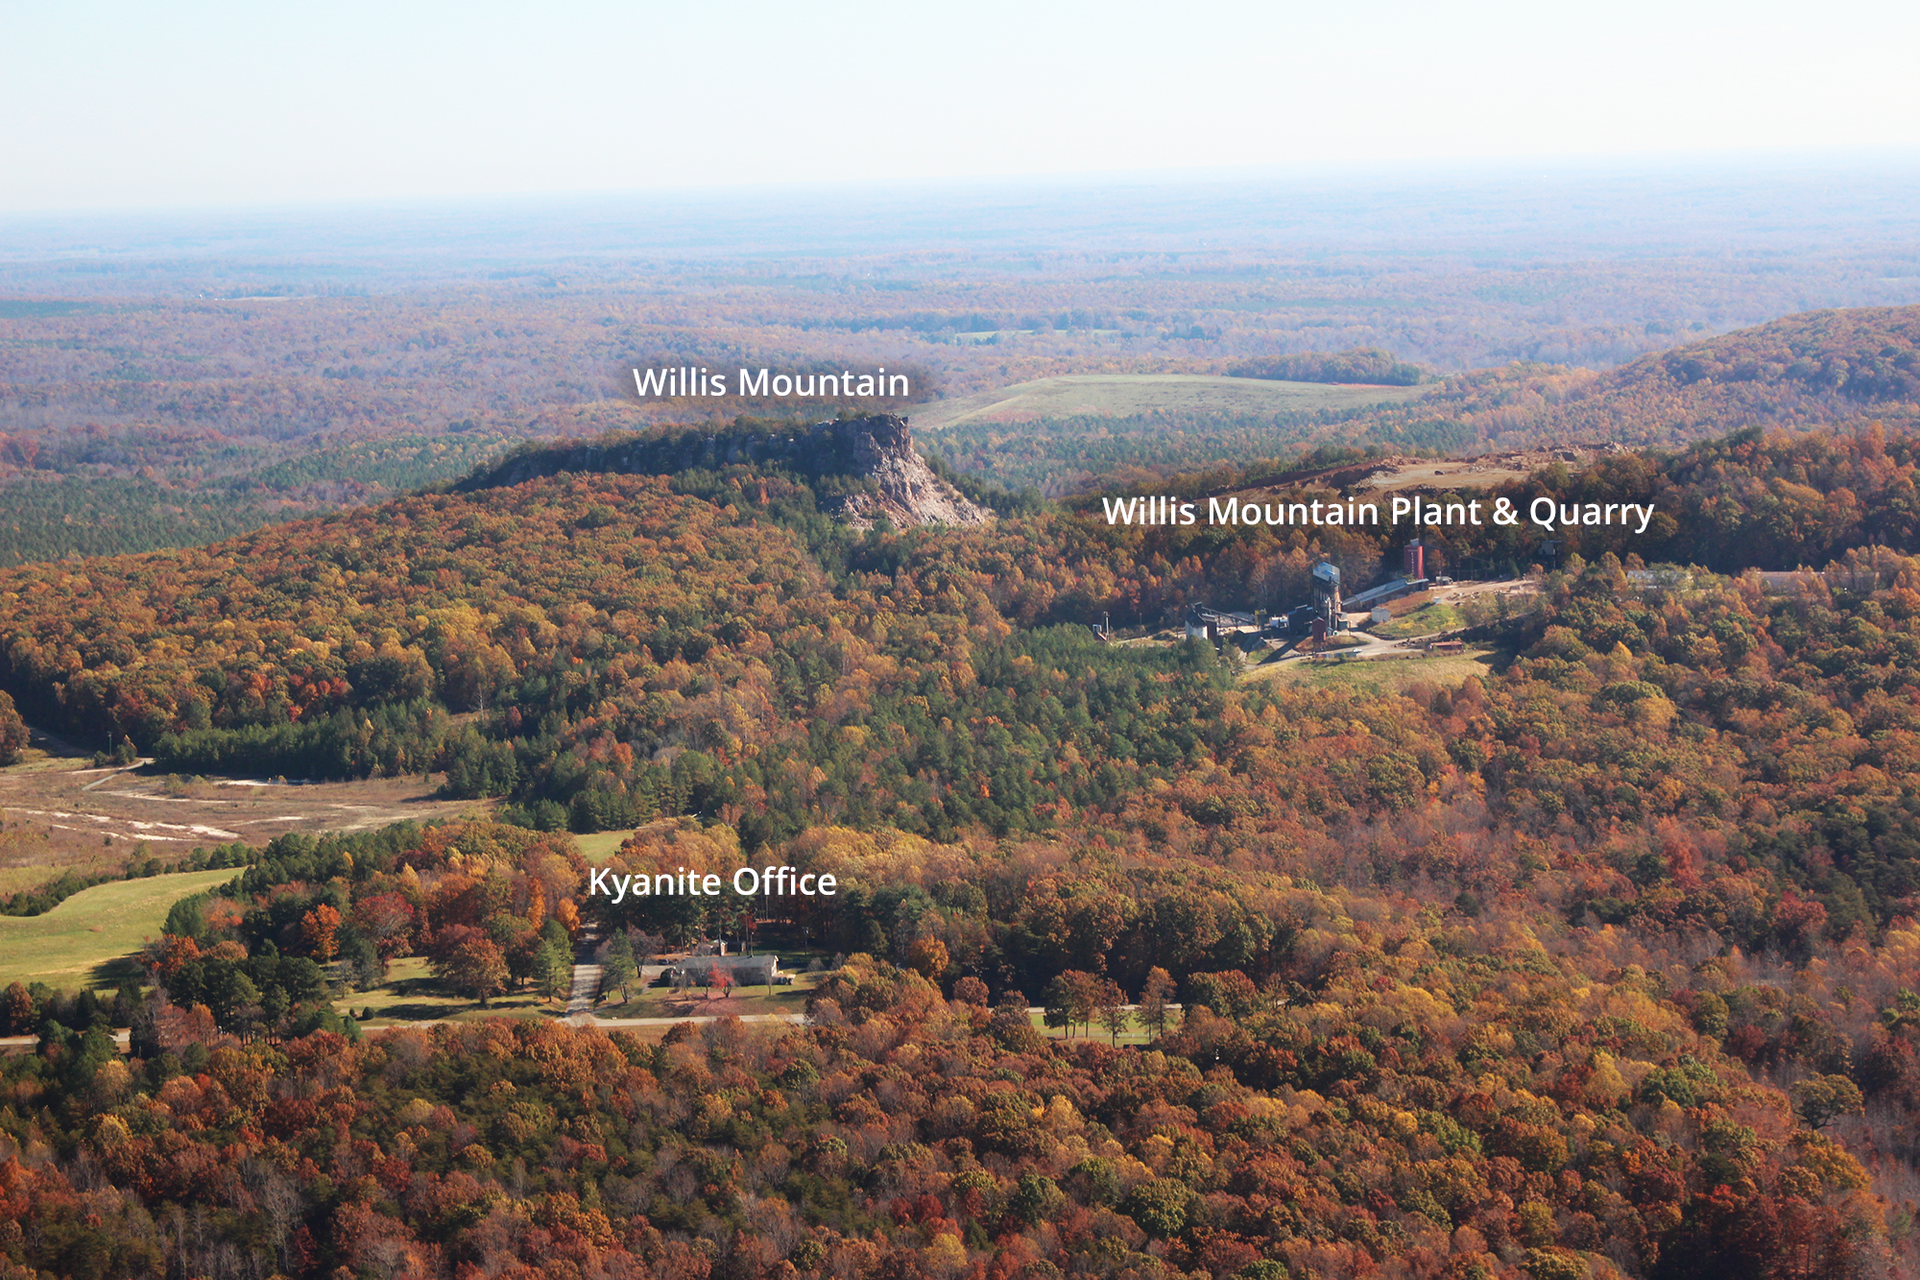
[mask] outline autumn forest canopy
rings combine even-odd
[[[1739,326],[1714,298],[1743,267],[1693,264],[1694,295],[1648,266],[1516,257],[1479,278],[1341,259],[1271,284],[1271,248],[1179,259],[1089,243],[1045,261],[996,250],[779,263],[727,257],[622,277],[610,268],[358,295],[338,280],[277,303],[251,275],[200,296],[6,304],[0,534],[0,783],[75,777],[71,799],[0,819],[0,1008],[0,1276],[584,1277],[1235,1280],[1906,1275],[1920,1256],[1920,308],[1863,304]],[[1472,589],[1399,601],[1373,643],[1188,636],[1188,605],[1272,618],[1309,601],[1324,563],[1355,593],[1401,570],[1408,527],[1113,525],[1101,498],[1248,494],[1351,502],[1385,463],[1427,466],[1431,501],[1651,505],[1648,527],[1483,524],[1423,530],[1424,574]],[[619,395],[612,377],[638,351],[730,361],[908,351],[938,373],[949,400],[1053,377],[1115,377],[1056,415],[878,419],[757,413],[675,418]],[[206,796],[266,786],[298,808],[311,784],[398,789],[462,815],[253,835]],[[114,788],[151,806],[148,842],[34,875],[32,843]],[[834,896],[596,895],[590,877],[719,876],[775,864],[837,883]],[[793,986],[664,973],[711,939],[752,939]],[[31,949],[106,948],[106,901],[149,912],[152,928],[48,981]],[[1632,326],[1621,297],[1660,278],[1672,295]],[[561,1018],[588,967],[603,1026]],[[1229,411],[1207,398],[1297,394],[1291,408]],[[1409,318],[1443,294],[1473,325]],[[1429,629],[1458,655],[1390,645]]]
[[[85,1024],[29,1071],[34,1133],[136,1169],[260,1131],[297,1185],[271,1251],[350,1264],[387,1237],[427,1258],[505,1258],[540,1232],[580,1254],[695,1266],[701,1239],[825,1262],[845,1250],[909,1251],[901,1266],[1018,1252],[1224,1274],[1267,1260],[1313,1272],[1422,1258],[1610,1259],[1627,1272],[1673,1271],[1694,1256],[1806,1257],[1868,1258],[1898,1235],[1866,1172],[1911,1159],[1908,937],[1920,895],[1920,808],[1911,753],[1920,563],[1909,559],[1916,444],[1903,436],[1745,433],[1669,455],[1624,454],[1578,476],[1542,472],[1519,490],[1652,496],[1666,521],[1645,547],[1695,569],[1687,587],[1637,585],[1638,551],[1577,540],[1528,611],[1481,624],[1510,657],[1478,679],[1373,697],[1246,683],[1207,645],[1103,646],[1084,624],[1155,625],[1191,597],[1282,600],[1323,554],[1364,578],[1397,550],[1370,532],[1125,530],[1059,507],[1003,515],[984,531],[853,529],[825,518],[807,476],[740,465],[665,475],[561,474],[276,527],[216,546],[6,573],[5,684],[26,719],[108,745],[124,737],[171,772],[434,773],[518,826],[276,845],[196,910],[176,914],[150,975],[172,1004],[133,1007],[137,1072],[87,1059]],[[587,919],[681,944],[728,922],[588,900],[565,832],[641,826],[616,865],[729,869],[765,856],[841,876],[851,893],[807,905],[811,932],[851,959],[815,996],[813,1029],[589,1048],[564,1096],[527,1030],[498,1032],[515,1103],[495,1114],[498,1085],[425,1085],[478,1050],[467,1031],[361,1048],[330,1050],[290,1074],[262,1030],[335,1034],[321,965],[419,954],[475,990],[541,980]],[[1158,981],[1185,1006],[1154,1052],[1048,1043],[1011,1009],[1087,978],[1136,1002]],[[687,1203],[668,1172],[693,1159],[730,1159],[728,1181]],[[181,1248],[122,1219],[104,1233],[130,1259]],[[434,1226],[425,1186],[475,1198],[465,1227]],[[784,1246],[738,1204],[767,1193],[794,1215]],[[144,1174],[119,1212],[145,1214],[187,1193]],[[169,1098],[254,1096],[189,1129]],[[1461,539],[1430,554],[1528,559],[1538,548]],[[381,1109],[453,1107],[430,1143]],[[945,1064],[931,1093],[886,1084],[925,1054]],[[240,1182],[213,1194],[249,1221],[262,1193]],[[54,1164],[36,1204],[82,1194]],[[1753,570],[1819,565],[1779,591]],[[1259,1179],[1279,1177],[1291,1209],[1273,1218]]]

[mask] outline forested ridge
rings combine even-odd
[[[1915,443],[1901,432],[1736,435],[1516,484],[1514,497],[1658,502],[1664,523],[1633,545],[1596,530],[1570,540],[1528,608],[1479,624],[1507,656],[1485,675],[1376,696],[1246,682],[1207,645],[1102,645],[1084,624],[1159,625],[1193,598],[1250,606],[1289,595],[1322,553],[1363,582],[1398,552],[1377,532],[1113,527],[1076,509],[1011,505],[987,528],[853,531],[827,517],[808,475],[736,462],[657,475],[557,474],[279,526],[207,547],[0,572],[0,682],[29,719],[110,747],[124,736],[173,771],[439,772],[455,793],[503,800],[498,819],[220,852],[234,881],[179,905],[117,1002],[16,987],[0,999],[10,1029],[42,1032],[43,1052],[3,1066],[0,1259],[57,1274],[1107,1276],[1874,1276],[1912,1267],[1920,1122],[1920,558],[1913,557]],[[583,928],[655,947],[735,926],[728,901],[589,899],[573,831],[630,828],[617,873],[784,863],[840,877],[844,893],[799,904],[794,923],[842,954],[801,1028],[725,1022],[641,1038],[506,1022],[363,1035],[332,1001],[408,955],[475,997],[532,989],[555,996]],[[1095,1019],[1117,999],[1163,1010],[1146,1047],[1103,1045]],[[1491,529],[1430,552],[1531,562],[1538,544]],[[1026,1005],[1060,1011],[1073,1038],[1043,1038]],[[132,1023],[133,1059],[114,1061],[104,1027]],[[1645,559],[1696,566],[1691,574],[1629,576]],[[1195,487],[1263,479],[1229,470],[1190,479]],[[1816,568],[1782,585],[1750,570]]]
[[[159,442],[127,433],[88,432],[84,437],[51,442],[44,448],[30,437],[0,442],[0,458],[29,464],[30,471],[4,484],[5,512],[0,518],[0,565],[205,544],[272,523],[341,507],[362,505],[466,474],[479,461],[507,449],[505,437],[457,423],[438,436],[404,435],[342,443],[279,458],[276,451],[213,437],[186,446],[187,463]]]
[[[1236,363],[1228,367],[1229,375],[1296,381],[1413,386],[1433,375],[1417,366],[1394,358],[1392,353],[1376,348],[1358,348],[1338,353],[1316,352]]]
[[[1551,463],[1522,481],[1451,491],[1422,490],[1423,501],[1440,504],[1481,501],[1483,523],[1378,529],[1363,524],[1301,533],[1290,527],[1196,523],[1143,530],[1143,546],[1160,559],[1206,565],[1210,590],[1247,605],[1281,607],[1303,598],[1310,556],[1324,554],[1340,564],[1349,581],[1367,582],[1394,565],[1390,543],[1418,535],[1426,547],[1429,572],[1473,564],[1482,572],[1518,573],[1542,558],[1549,532],[1529,518],[1535,500],[1550,499],[1556,512],[1551,538],[1559,548],[1592,559],[1609,552],[1651,563],[1698,565],[1726,573],[1822,566],[1849,550],[1869,546],[1912,547],[1920,527],[1920,490],[1915,489],[1920,438],[1870,421],[1854,432],[1768,432],[1754,426],[1680,449],[1621,451],[1601,455],[1585,468]],[[1067,509],[1098,518],[1110,493],[1179,496],[1208,513],[1207,499],[1236,497],[1265,506],[1318,499],[1374,504],[1388,521],[1394,494],[1326,484],[1315,476],[1369,460],[1367,450],[1322,448],[1292,459],[1213,467],[1134,483],[1066,501]],[[1622,502],[1654,506],[1647,528],[1560,525],[1558,508]],[[1518,523],[1501,527],[1488,516],[1502,498],[1521,514]]]
[[[819,992],[811,1029],[774,1032],[730,1021],[677,1028],[662,1044],[551,1025],[504,1022],[393,1033],[356,1044],[324,1031],[276,1047],[171,1029],[130,1069],[83,1042],[39,1066],[11,1067],[13,1105],[35,1107],[39,1160],[10,1160],[0,1251],[61,1274],[156,1274],[175,1266],[218,1275],[254,1263],[283,1273],[706,1276],[721,1274],[1469,1275],[1706,1274],[1851,1274],[1884,1258],[1884,1222],[1859,1163],[1832,1139],[1793,1124],[1781,1094],[1756,1086],[1637,971],[1578,988],[1526,944],[1481,957],[1436,955],[1423,928],[1402,920],[1357,921],[1335,910],[1322,917],[1328,953],[1349,965],[1314,1004],[1271,1001],[1222,1017],[1196,1010],[1152,1052],[1040,1040],[1023,1015],[965,998],[949,1001],[921,974],[856,955]]]
[[[1120,482],[1161,483],[1208,468],[1260,466],[1350,447],[1386,454],[1469,456],[1520,449],[1553,449],[1576,441],[1674,449],[1744,430],[1858,430],[1877,420],[1903,435],[1920,411],[1916,390],[1920,308],[1899,307],[1810,312],[1646,355],[1608,371],[1527,360],[1455,374],[1433,382],[1417,399],[1391,405],[1260,414],[1224,407],[1217,413],[1172,409],[1104,416],[1053,416],[1014,421],[969,418],[928,433],[925,441],[963,470],[1014,488],[1032,486],[1063,498],[1099,491]],[[1383,351],[1364,349],[1333,354],[1311,353],[1226,362],[1218,371],[1253,377],[1414,385],[1426,375]]]
[[[1920,307],[1882,307],[1807,312],[1636,359],[1607,373],[1523,363],[1456,376],[1413,405],[1377,410],[1368,415],[1367,437],[1380,443],[1471,453],[1580,440],[1607,440],[1629,445],[1669,445],[1714,437],[1739,427],[1801,429],[1838,424],[1856,426],[1873,419],[1909,427],[1920,413]]]

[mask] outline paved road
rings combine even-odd
[[[599,964],[575,964],[573,971],[573,977],[567,1012],[569,1017],[586,1014],[592,1007],[599,990],[603,970]]]
[[[589,924],[581,933],[576,943],[574,964],[567,1014],[571,1017],[588,1013],[597,1001],[602,975],[602,967],[593,960],[599,941],[599,928],[597,924]]]
[[[41,1044],[40,1036],[22,1036],[0,1037],[0,1052],[12,1052],[18,1050],[33,1051]],[[126,1028],[113,1031],[114,1041],[122,1053],[128,1051],[130,1044],[130,1033]]]

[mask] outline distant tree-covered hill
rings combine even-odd
[[[1640,358],[1611,372],[1519,365],[1453,377],[1415,405],[1380,409],[1354,420],[1349,428],[1361,438],[1396,447],[1432,447],[1464,454],[1582,440],[1605,440],[1634,445],[1669,445],[1707,438],[1750,426],[1798,429],[1881,420],[1891,425],[1920,422],[1920,306],[1811,312]]]
[[[1312,352],[1237,362],[1228,367],[1228,373],[1237,376],[1279,380],[1399,386],[1415,386],[1430,375],[1418,366],[1398,359],[1390,352],[1377,348],[1357,348],[1334,354]]]
[[[1062,498],[1121,483],[1161,481],[1211,468],[1285,459],[1320,450],[1355,446],[1385,453],[1464,456],[1593,440],[1636,446],[1678,446],[1748,428],[1802,430],[1822,425],[1854,430],[1876,419],[1901,430],[1920,422],[1920,307],[1812,312],[1646,356],[1610,372],[1524,362],[1455,375],[1436,382],[1415,401],[1391,406],[1260,415],[1176,411],[1120,416],[1049,417],[1021,422],[962,421],[927,438],[957,467],[1014,487],[1030,486]],[[1253,376],[1391,381],[1396,362],[1381,352],[1350,352],[1337,356],[1283,357],[1232,364],[1228,369]]]
[[[507,449],[510,442],[494,433],[459,431],[437,436],[413,435],[344,443],[275,461],[262,451],[233,448],[224,452],[232,473],[214,477],[169,475],[143,460],[136,443],[122,437],[96,439],[90,448],[33,455],[38,467],[0,484],[0,566],[81,556],[104,555],[205,544],[269,524],[337,508],[361,505],[468,473],[478,463]]]

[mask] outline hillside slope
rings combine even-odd
[[[965,423],[1014,423],[1061,417],[1126,417],[1150,414],[1216,414],[1224,418],[1336,411],[1420,398],[1422,387],[1358,386],[1299,381],[1272,381],[1259,378],[1167,373],[1163,374],[1077,374],[1045,378],[924,405],[914,410],[913,421],[921,429],[938,430]]]
[[[80,1101],[118,1087],[77,1054],[54,1070],[0,1069],[25,1110],[0,1119],[9,1141],[52,1131],[85,1161],[40,1164],[4,1207],[37,1224],[104,1166],[152,1212],[206,1187],[193,1162],[273,1139],[315,1168],[373,1167],[386,1182],[306,1175],[316,1253],[353,1261],[369,1232],[421,1233],[479,1259],[522,1237],[410,1190],[442,1185],[502,1213],[581,1214],[599,1180],[595,1248],[643,1247],[703,1275],[702,1240],[820,1260],[857,1246],[911,1274],[986,1274],[998,1252],[1048,1262],[1024,1274],[1166,1275],[1391,1274],[1419,1250],[1424,1274],[1491,1274],[1768,1275],[1767,1257],[1838,1259],[1835,1275],[1894,1271],[1920,1151],[1920,701],[1920,558],[1844,547],[1840,571],[1774,596],[1756,574],[1640,588],[1607,553],[1546,579],[1486,634],[1510,656],[1502,669],[1372,695],[1244,682],[1204,644],[1105,644],[1076,622],[1146,618],[1288,574],[1323,548],[1270,530],[1124,529],[1056,510],[963,528],[849,530],[790,471],[737,464],[665,477],[578,472],[408,499],[204,548],[0,572],[0,680],[34,716],[151,745],[167,771],[444,772],[452,794],[503,797],[510,826],[278,842],[207,912],[174,920],[150,973],[206,1009],[197,1036],[252,1035],[115,1128]],[[737,900],[590,896],[557,828],[635,830],[607,866],[620,875],[781,864],[840,877],[845,894],[781,905],[834,962],[803,1027],[718,1024],[654,1047],[527,1023],[346,1044],[292,1039],[335,944],[440,958],[534,942],[535,889],[564,947],[564,917],[686,941],[740,928]],[[1911,502],[1912,452],[1866,436],[1772,444],[1747,432],[1664,477],[1720,501],[1813,467],[1859,488],[1864,529]],[[1124,1046],[1050,1043],[1028,1021],[1031,1002],[1076,1025],[1153,990],[1187,1007]],[[276,1092],[247,1074],[268,1048],[335,1073]],[[733,1168],[790,1212],[779,1233],[737,1207]],[[141,1059],[192,1054],[179,1018],[151,1014]],[[1355,531],[1335,551],[1362,567],[1392,549]],[[269,1009],[266,972],[314,977]],[[677,1170],[712,1157],[710,1183],[681,1185]],[[939,1268],[908,1265],[939,1242]]]
[[[708,473],[709,499],[658,476],[558,475],[275,528],[213,548],[0,572],[3,676],[35,714],[136,733],[183,775],[237,760],[412,773],[438,766],[459,795],[504,795],[518,824],[640,830],[607,865],[618,875],[779,863],[840,877],[846,893],[790,907],[835,963],[803,1027],[677,1031],[662,1048],[529,1024],[346,1044],[287,1039],[279,1060],[326,1061],[332,1085],[249,1083],[253,1048],[214,1056],[229,1102],[202,1108],[188,1075],[120,1132],[79,1101],[107,1089],[84,1057],[0,1073],[37,1120],[0,1119],[13,1142],[35,1125],[136,1188],[147,1213],[206,1188],[191,1162],[273,1139],[320,1170],[349,1159],[483,1202],[584,1215],[589,1178],[606,1187],[592,1239],[674,1258],[721,1231],[734,1249],[891,1251],[903,1274],[931,1236],[946,1277],[1007,1252],[1106,1275],[1390,1274],[1408,1256],[1463,1260],[1456,1274],[1765,1275],[1768,1256],[1836,1258],[1842,1274],[1892,1271],[1920,1144],[1920,1022],[1912,957],[1920,942],[1920,559],[1868,552],[1792,596],[1702,573],[1687,590],[1637,589],[1611,556],[1549,579],[1495,637],[1513,656],[1505,670],[1373,696],[1242,683],[1205,645],[1112,644],[1040,621],[1173,605],[1307,550],[1236,535],[1177,543],[1055,512],[968,528],[857,532],[822,517],[791,479]],[[474,827],[278,845],[162,952],[151,978],[208,995],[198,1035],[291,1036],[309,995],[273,1005],[217,993],[311,967],[380,927],[396,954],[520,946],[537,888],[544,911],[685,940],[739,927],[728,900],[590,898],[559,837]],[[415,1195],[310,1174],[316,1252],[353,1260],[368,1232],[421,1232],[480,1259],[520,1237]],[[1028,1022],[1030,1001],[1084,1025],[1095,1008],[1171,989],[1187,1008],[1145,1048],[1051,1043]],[[679,1197],[675,1171],[704,1152],[791,1208],[780,1236],[726,1195]],[[95,1166],[45,1162],[6,1206],[36,1224]],[[144,1050],[192,1053],[179,1019],[154,1015]],[[379,1117],[358,1137],[306,1093]],[[730,1081],[726,1112],[691,1095],[705,1079]],[[647,1100],[618,1125],[603,1118],[626,1097]],[[434,703],[481,713],[455,729]]]
[[[542,442],[526,446],[498,464],[481,469],[455,487],[459,492],[476,492],[570,472],[633,475],[671,475],[744,466],[766,473],[803,477],[828,499],[827,509],[863,529],[880,517],[900,526],[984,524],[993,517],[935,475],[916,449],[906,419],[883,414],[824,422],[808,426],[741,424],[715,430],[666,431],[642,435],[615,435],[584,442]]]
[[[1660,446],[1692,442],[1751,426],[1797,429],[1883,420],[1889,427],[1920,422],[1920,307],[1818,310],[1641,358],[1608,373],[1522,364],[1450,378],[1413,406],[1378,410],[1355,422],[1352,434],[1371,441],[1465,453],[1548,446],[1573,439]]]

